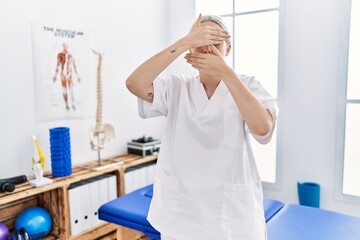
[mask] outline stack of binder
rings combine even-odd
[[[145,186],[152,184],[154,179],[156,163],[152,162],[153,163],[147,163],[133,167],[127,168],[125,171],[125,194],[129,193]]]
[[[71,235],[74,236],[93,227],[104,222],[98,219],[98,210],[100,206],[116,198],[117,198],[117,188],[116,175],[108,174],[104,174],[104,175],[75,183],[70,185],[68,189],[69,198],[70,218]]]

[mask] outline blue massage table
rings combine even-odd
[[[105,204],[100,207],[98,213],[99,219],[109,222],[124,226],[144,233],[146,237],[153,239],[160,239],[160,233],[152,227],[146,219],[153,193],[153,184],[148,186],[144,187],[113,200]]]
[[[264,199],[264,207],[265,217],[267,224],[268,240],[360,240],[360,218],[321,209],[289,204],[287,205],[278,201],[270,199]],[[124,226],[144,233],[146,237],[153,239],[160,239],[160,234],[150,224],[146,219],[150,203],[153,193],[153,186],[150,185],[120,197],[103,205],[99,209],[99,219]]]
[[[280,209],[267,223],[268,240],[356,240],[360,239],[360,218],[342,214],[317,208],[289,204]]]
[[[146,237],[153,239],[160,239],[160,233],[154,229],[146,219],[148,212],[150,204],[151,199],[153,194],[153,185],[150,185],[120,197],[101,206],[99,210],[99,219],[109,222],[124,226],[129,228],[137,230],[144,233]],[[284,204],[278,201],[269,199],[265,199],[264,202],[265,218],[267,222],[279,211],[280,211]]]

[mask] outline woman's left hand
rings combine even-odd
[[[209,53],[201,53],[191,52],[185,55],[184,59],[185,58],[189,64],[191,64],[194,68],[207,75],[211,75],[213,77],[220,79],[224,79],[224,75],[226,74],[227,70],[231,69],[227,64],[223,56],[213,44],[212,44],[208,46],[211,50],[212,51]]]

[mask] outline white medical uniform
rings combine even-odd
[[[271,138],[273,130],[267,136],[257,136],[252,133],[244,121],[235,102],[223,81],[220,82],[212,97],[208,99],[202,84],[196,76],[172,75],[165,79],[157,78],[154,82],[154,93],[153,104],[139,99],[139,115],[144,118],[164,116],[168,119],[159,155],[154,183],[154,193],[147,219],[159,232],[176,240],[195,240],[206,239],[229,240],[264,240],[266,236],[266,228],[263,209],[263,199],[261,182],[249,141],[249,133],[253,135],[258,142],[267,143]],[[239,75],[239,77],[248,88],[271,113],[276,121],[277,111],[276,102],[254,77]]]

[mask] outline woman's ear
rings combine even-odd
[[[231,45],[232,44],[228,43],[226,48],[226,52],[225,56],[228,56],[230,53],[231,49]]]

